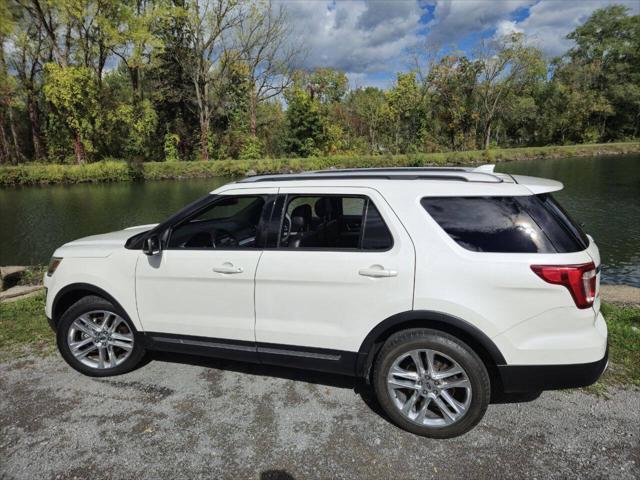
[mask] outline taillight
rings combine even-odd
[[[562,285],[568,289],[572,296],[577,307],[581,309],[592,307],[596,294],[596,269],[593,262],[576,265],[532,265],[531,268],[537,275],[548,283]]]

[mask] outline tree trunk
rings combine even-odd
[[[10,163],[11,159],[11,156],[9,143],[5,133],[4,123],[4,119],[0,110],[0,163]]]
[[[34,150],[34,157],[36,161],[40,161],[44,159],[45,155],[44,141],[43,140],[40,127],[37,106],[35,99],[31,93],[27,96],[27,104]]]
[[[250,132],[252,136],[256,137],[257,123],[257,97],[256,93],[252,90],[250,101]]]
[[[74,150],[77,164],[84,164],[86,157],[86,151],[81,138],[79,132],[74,132]]]
[[[13,144],[14,153],[13,158],[13,163],[17,163],[24,158],[21,151],[18,138],[17,131],[16,131],[12,108],[11,106],[8,107],[9,121],[9,125],[11,133]]]
[[[207,161],[209,160],[208,147],[208,131],[209,127],[207,121],[201,121],[200,130],[200,151],[201,159]]]
[[[485,150],[489,150],[490,145],[491,133],[491,123],[490,121],[487,125],[485,133],[485,139],[484,146]]]

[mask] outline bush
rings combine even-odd
[[[329,156],[314,156],[306,158],[220,160],[214,161],[152,162],[129,164],[123,161],[108,159],[98,162],[82,165],[42,164],[29,164],[0,167],[0,186],[64,183],[103,182],[174,179],[221,176],[244,176],[250,169],[260,174],[294,172],[332,168],[385,167],[463,165],[475,165],[512,160],[529,160],[570,156],[584,156],[640,152],[640,143],[602,144],[570,146],[536,147],[470,151],[462,152],[418,153],[406,155],[380,155],[358,156],[343,155]]]

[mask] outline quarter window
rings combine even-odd
[[[580,238],[569,230],[565,222],[547,203],[547,199],[531,195],[508,197],[426,197],[421,200],[421,204],[440,226],[460,245],[469,250],[481,252],[524,253],[564,253],[584,250],[585,246]]]
[[[287,196],[285,212],[281,227],[279,244],[280,248],[303,248],[337,250],[347,249],[358,250],[385,250],[391,248],[393,242],[391,235],[378,210],[369,198],[361,196],[309,196]]]

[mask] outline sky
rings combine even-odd
[[[634,14],[640,13],[640,0],[279,0],[286,6],[296,39],[303,44],[305,53],[300,66],[305,68],[332,67],[345,71],[352,87],[368,86],[389,87],[394,81],[396,72],[408,70],[411,66],[411,52],[426,45],[472,54],[482,40],[516,31],[524,33],[530,42],[540,48],[550,58],[564,53],[573,43],[565,37],[589,17],[593,11],[613,3],[627,5]]]

